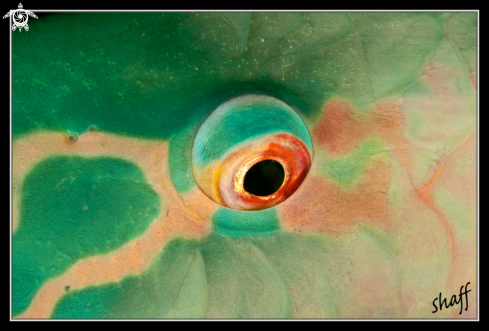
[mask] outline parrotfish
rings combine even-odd
[[[61,13],[33,19],[28,33],[12,33],[12,284],[11,313],[13,318],[94,319],[317,318],[475,318],[477,310],[477,12],[381,12],[185,12]],[[465,306],[433,308],[433,300],[459,292],[470,281]]]

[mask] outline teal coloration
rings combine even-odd
[[[168,165],[170,177],[174,186],[179,193],[186,193],[196,186],[193,176],[192,171],[191,157],[192,143],[195,133],[195,129],[187,130],[178,135],[170,140]]]
[[[311,123],[318,118],[328,101],[338,97],[349,101],[357,112],[368,112],[373,102],[386,97],[399,97],[418,80],[425,64],[443,37],[448,36],[458,45],[471,70],[476,70],[476,37],[466,38],[465,29],[476,31],[476,13],[454,13],[447,22],[439,13],[365,13],[356,16],[345,13],[256,13],[70,13],[48,16],[29,21],[30,31],[12,34],[12,134],[14,139],[37,130],[57,130],[82,134],[93,124],[98,130],[129,136],[170,140],[170,177],[180,193],[193,188],[188,168],[178,169],[179,162],[187,162],[188,132],[195,132],[204,118],[227,99],[250,93],[259,93],[273,96],[289,104]],[[213,216],[217,231],[200,241],[175,240],[166,246],[163,254],[174,255],[156,260],[146,276],[129,276],[121,282],[67,292],[52,316],[70,318],[179,316],[176,307],[187,317],[309,317],[308,312],[321,310],[320,317],[337,317],[336,301],[348,277],[348,251],[338,239],[322,235],[312,236],[291,235],[280,231],[265,237],[267,226],[253,234],[246,228],[232,229],[230,213],[220,210]],[[121,171],[97,159],[59,158],[42,162],[25,180],[21,205],[21,223],[12,240],[12,308],[14,316],[23,311],[41,285],[81,258],[113,250],[144,231],[160,207],[158,197],[133,164],[117,159]],[[363,156],[322,168],[332,179],[348,186],[355,182],[365,165]],[[298,316],[291,302],[291,294],[307,303],[311,309]],[[88,211],[84,211],[80,193],[86,193]],[[67,168],[77,174],[72,183]],[[183,300],[184,293],[194,304]],[[352,303],[362,299],[352,296]]]
[[[312,143],[308,129],[298,114],[287,105],[275,99],[260,95],[247,95],[229,101],[219,107],[201,126],[194,140],[193,155],[193,161],[199,165],[204,165],[221,158],[228,152],[239,144],[253,141],[271,134],[286,133],[293,135],[300,139],[312,150]]]
[[[118,283],[113,283],[89,288],[67,294],[60,302],[53,313],[52,318],[77,318],[81,316],[88,318],[194,318],[204,317],[207,301],[207,290],[206,277],[201,253],[196,248],[195,242],[181,239],[176,239],[167,245],[162,253],[154,259],[150,268],[140,275],[126,277]],[[182,312],[184,316],[175,316]],[[78,312],[81,308],[83,313]]]
[[[139,275],[131,275],[116,283],[110,283],[67,292],[57,304],[51,317],[56,318],[168,318],[183,316],[187,318],[269,318],[310,317],[307,307],[314,307],[314,315],[319,311],[322,317],[337,317],[336,301],[348,282],[347,275],[351,267],[347,245],[355,236],[303,235],[280,232],[267,237],[251,237],[235,239],[213,233],[199,240],[173,239],[165,248],[146,271]],[[180,310],[183,315],[174,315]],[[307,293],[305,298],[299,293]]]
[[[212,227],[217,233],[221,233],[232,238],[252,236],[268,236],[280,230],[280,219],[276,208],[271,208],[259,211],[244,211],[232,209],[224,207],[220,207],[215,213],[212,218]]]
[[[367,167],[371,165],[372,161],[387,155],[386,147],[380,139],[376,138],[367,138],[359,144],[358,149],[344,157],[338,158],[334,158],[328,155],[322,154],[324,155],[321,161],[321,170],[326,176],[343,187],[351,190],[357,184]]]
[[[282,86],[277,78],[268,73],[255,72],[249,75],[252,70],[249,60],[246,66],[240,59],[230,58],[228,51],[217,52],[224,37],[234,29],[214,14],[167,13],[76,13],[47,16],[32,22],[29,33],[13,35],[13,138],[38,129],[61,130],[82,133],[88,130],[90,125],[95,125],[99,130],[132,136],[166,139],[200,122],[219,104],[232,97],[251,92],[265,93],[276,96],[304,109],[306,101],[291,87]],[[202,32],[215,27],[218,38],[202,38]],[[240,16],[225,18],[230,24],[232,19],[242,25]],[[105,22],[110,22],[111,29],[105,29]],[[142,28],[145,36],[139,37]],[[247,33],[238,33],[245,38]],[[208,15],[212,20],[203,19]],[[216,19],[221,23],[217,27]]]
[[[81,258],[107,253],[116,249],[145,232],[153,219],[158,215],[160,208],[160,198],[153,190],[139,168],[132,163],[121,159],[104,157],[88,158],[59,156],[47,159],[35,166],[25,178],[22,189],[20,217],[19,227],[12,238],[12,278],[13,282],[12,299],[12,312],[14,316],[25,310],[38,290],[45,281],[62,273]]]
[[[12,129],[14,138],[32,131],[46,129],[83,133],[92,125],[103,131],[133,136],[166,139],[200,122],[221,103],[233,97],[248,93],[264,93],[285,101],[311,120],[317,118],[328,100],[335,97],[351,99],[355,106],[367,109],[372,100],[391,94],[401,93],[416,80],[424,62],[444,35],[445,20],[438,13],[410,14],[363,13],[356,21],[347,13],[165,13],[65,13],[31,20],[29,32],[12,34]],[[111,28],[105,29],[108,21]]]
[[[463,57],[472,73],[477,71],[477,31],[478,27],[477,22],[477,13],[473,12],[460,12],[458,13],[450,13],[453,15],[447,21],[447,27],[449,36],[456,44],[463,55]]]
[[[112,307],[124,294],[123,289],[119,284],[113,283],[97,286],[89,287],[81,291],[75,291],[69,292],[59,304],[51,317],[51,318],[62,319],[88,319],[107,318],[105,312],[108,307]]]

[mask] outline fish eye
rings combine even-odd
[[[253,165],[245,175],[243,183],[243,188],[248,192],[257,196],[267,196],[276,192],[281,186],[285,177],[284,169],[282,165],[274,160],[263,160]]]
[[[311,165],[313,152],[312,143],[308,129],[302,119],[292,107],[277,98],[259,94],[249,94],[233,98],[219,105],[201,124],[194,138],[192,148],[192,171],[196,184],[209,198],[226,207],[241,210],[260,210],[272,207],[282,202],[294,193],[304,180]]]

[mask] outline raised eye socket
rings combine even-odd
[[[242,210],[259,210],[269,208],[287,199],[300,185],[306,176],[312,162],[312,143],[306,126],[298,114],[289,106],[280,100],[266,95],[250,94],[228,100],[213,111],[200,126],[194,138],[192,150],[192,168],[195,181],[201,190],[213,200],[226,207]]]

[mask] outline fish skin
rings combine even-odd
[[[18,275],[19,265],[38,260],[39,245],[60,246],[56,228],[43,238],[21,234],[35,231],[36,226],[24,218],[33,198],[25,193],[37,187],[39,197],[85,194],[89,197],[95,192],[87,188],[76,191],[78,176],[61,172],[48,189],[48,173],[29,179],[58,154],[86,160],[109,155],[128,163],[126,169],[138,169],[157,195],[158,215],[140,238],[124,238],[119,246],[84,259],[58,248],[53,258],[71,260],[69,269],[58,269],[57,275],[43,281],[21,310],[16,310],[13,318],[177,318],[475,318],[476,314],[477,267],[475,256],[477,222],[476,209],[477,71],[475,66],[477,13],[324,13],[248,13],[218,16],[214,13],[156,13],[86,13],[46,15],[32,22],[28,33],[16,34],[12,42],[13,229],[14,282],[32,282],[47,272],[42,262],[31,274]],[[267,94],[288,103],[306,123],[312,138],[313,160],[307,179],[289,199],[267,211],[254,212],[250,228],[236,229],[240,236],[232,237],[217,228],[227,216],[231,222],[236,213],[223,211],[200,191],[192,177],[190,153],[194,135],[203,120],[224,101],[249,92]],[[448,309],[433,314],[431,302],[441,292],[448,296],[470,280],[469,308],[460,315]],[[90,218],[98,206],[81,199],[75,209],[92,223],[79,225],[90,235],[103,220]],[[104,165],[101,176],[121,185],[140,183],[140,179]],[[61,214],[64,209],[47,200],[38,212]],[[85,177],[97,184],[97,171],[91,169]],[[70,237],[73,248],[80,249],[81,238]],[[101,195],[117,202],[124,194]],[[65,138],[74,133],[79,138],[71,143]],[[152,214],[140,208],[132,213]],[[108,21],[111,29],[99,29]],[[50,172],[60,171],[52,164]],[[262,225],[260,215],[268,216]],[[105,245],[105,239],[92,245]]]

